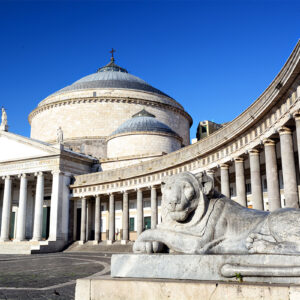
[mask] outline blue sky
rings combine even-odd
[[[7,108],[8,120],[10,131],[26,136],[30,136],[30,127],[27,119],[28,115],[46,96],[86,75],[93,73],[100,67],[108,63],[110,56],[109,50],[113,47],[117,50],[115,55],[117,64],[168,94],[181,103],[194,120],[194,124],[191,130],[191,137],[195,136],[198,121],[207,119],[222,123],[232,120],[251,104],[267,87],[284,64],[300,37],[300,1],[154,1],[0,1],[0,104]]]

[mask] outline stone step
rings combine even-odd
[[[12,241],[8,241],[6,242],[0,242],[0,254],[19,254],[26,255],[44,253],[49,253],[61,251],[65,246],[65,241]]]
[[[113,253],[132,253],[132,250],[133,242],[129,242],[128,244],[124,245],[122,245],[120,241],[117,241],[110,245],[107,244],[105,240],[97,244],[96,245],[94,241],[88,241],[83,244],[81,244],[77,241],[76,241],[67,248],[64,252],[92,252]]]
[[[15,242],[9,241],[7,242],[0,242],[0,254],[16,254],[29,255],[31,254],[31,250],[32,244],[31,246],[30,242]]]

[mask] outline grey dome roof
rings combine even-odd
[[[114,59],[112,58],[110,63],[103,67],[99,68],[97,72],[90,75],[84,77],[78,80],[72,84],[56,92],[55,94],[59,94],[63,92],[70,91],[85,89],[96,88],[112,88],[131,89],[144,91],[156,93],[162,95],[169,97],[169,96],[157,89],[153,87],[143,80],[133,75],[128,73],[126,69],[120,67],[114,63]]]
[[[171,134],[178,136],[170,127],[156,119],[155,116],[149,113],[145,110],[143,108],[143,110],[132,116],[132,118],[126,121],[119,126],[110,136],[112,136],[125,133],[136,132],[160,132],[164,133]]]

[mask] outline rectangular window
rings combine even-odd
[[[145,230],[150,229],[151,229],[151,217],[147,216],[149,217],[144,217],[144,224]]]
[[[134,218],[130,218],[129,223],[129,229],[130,231],[134,231],[134,225],[135,221],[134,223]]]
[[[247,194],[251,194],[251,183],[247,183],[246,186],[246,192]]]

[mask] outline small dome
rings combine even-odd
[[[112,136],[125,133],[136,132],[160,132],[174,135],[178,136],[172,129],[165,124],[157,120],[153,114],[151,114],[144,109],[132,116],[132,118],[126,121],[117,128],[110,136]]]
[[[99,68],[97,72],[84,77],[78,80],[72,84],[56,92],[55,94],[59,94],[64,92],[78,90],[96,88],[112,88],[129,89],[138,90],[155,93],[165,96],[170,97],[164,93],[157,89],[153,87],[143,80],[131,74],[129,74],[127,70],[115,64],[113,57],[108,65],[103,67]]]

